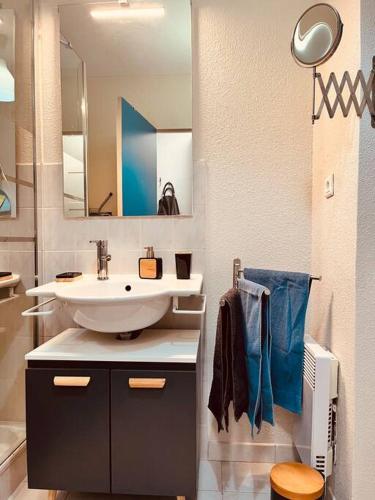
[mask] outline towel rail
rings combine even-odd
[[[241,277],[243,275],[244,271],[241,267],[241,259],[236,257],[233,261],[233,288],[237,289],[238,287],[238,281]],[[320,281],[322,280],[322,276],[311,275],[309,280],[316,281]],[[222,298],[220,301],[220,305],[223,306],[225,305],[225,302]],[[271,293],[268,290],[268,294],[266,291],[267,296]]]
[[[21,316],[25,317],[36,316],[42,317],[40,316],[49,316],[54,314],[55,310],[53,309],[45,311],[38,311],[38,309],[56,300],[56,297],[48,299],[44,302],[40,303],[33,307],[22,312]]]

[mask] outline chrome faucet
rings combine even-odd
[[[94,240],[89,242],[97,244],[97,280],[109,280],[108,273],[108,263],[111,259],[111,255],[108,254],[108,240]]]

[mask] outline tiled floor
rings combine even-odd
[[[269,500],[270,496],[269,479],[269,474],[272,464],[263,463],[227,462],[202,461],[200,464],[198,500]],[[155,496],[151,498],[145,497],[132,497],[120,495],[111,495],[76,493],[66,493],[61,492],[58,496],[58,500],[157,500]],[[28,490],[26,479],[8,500],[47,500],[48,495],[46,491],[38,490]],[[171,500],[166,498],[160,498],[158,500]]]

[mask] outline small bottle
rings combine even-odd
[[[154,250],[152,246],[148,247],[144,247],[147,252],[145,257],[139,259],[139,277],[142,279],[161,279],[163,275],[163,269],[162,258],[155,258],[154,254]]]

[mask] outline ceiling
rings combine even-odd
[[[96,4],[80,1],[79,5],[60,5],[59,9],[62,34],[71,44],[77,54],[86,62],[88,76],[95,77],[168,75],[191,74],[191,9],[189,0],[159,0],[165,10],[165,16],[161,18],[150,18],[98,20],[91,17],[90,11],[96,8]]]

